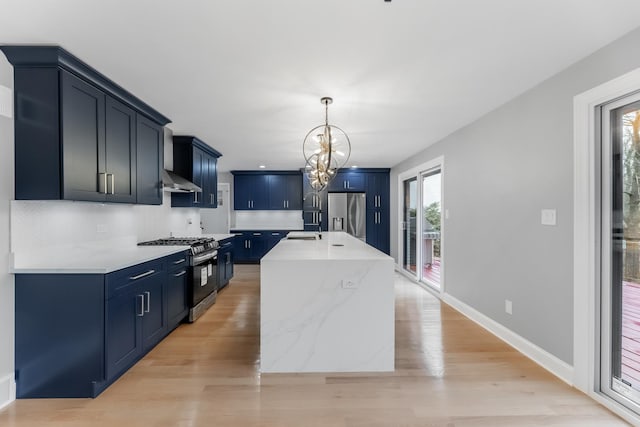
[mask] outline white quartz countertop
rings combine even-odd
[[[14,255],[14,262],[11,272],[15,274],[105,274],[142,263],[174,254],[190,249],[189,246],[127,246],[125,247],[80,247],[58,248],[38,253],[34,252],[24,256]]]
[[[232,232],[251,231],[270,231],[274,230],[291,231],[302,230],[304,227],[281,226],[282,227],[272,226],[256,226],[254,227],[235,227],[231,229]]]
[[[221,233],[223,234],[202,234],[202,237],[206,237],[215,239],[216,241],[220,241],[235,237],[236,235],[237,234],[225,233],[227,234]]]
[[[283,239],[269,252],[262,258],[261,262],[299,260],[382,260],[391,259],[391,257],[360,240],[344,232],[322,232],[322,239],[311,240]],[[317,236],[319,233],[311,232],[295,232],[295,236]]]

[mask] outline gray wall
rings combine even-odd
[[[391,175],[391,200],[398,204],[398,175],[438,156],[445,156],[444,187],[445,207],[451,216],[445,223],[446,292],[569,364],[573,364],[573,221],[573,130],[573,97],[578,94],[640,66],[640,28],[628,34],[469,125],[395,166]],[[558,225],[554,227],[540,225],[540,210],[544,208],[557,208]],[[392,226],[392,255],[397,259],[398,226]],[[513,316],[505,313],[505,299],[513,300]],[[391,212],[391,224],[398,224],[397,205]]]
[[[10,202],[14,197],[14,168],[13,119],[0,116],[0,407],[9,400],[12,385],[14,369],[14,284],[13,275],[9,274],[9,267],[11,262],[10,253]],[[0,85],[13,89],[13,69],[4,56],[0,53]]]

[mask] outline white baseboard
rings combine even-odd
[[[4,377],[0,378],[0,410],[7,406],[11,403],[16,400],[16,387],[13,373]]]
[[[497,322],[452,296],[446,293],[443,297],[443,301],[499,338],[516,349],[553,374],[568,384],[573,385],[572,381],[573,377],[573,367],[560,359],[534,344]]]
[[[414,282],[479,325],[519,351],[532,360],[568,384],[573,385],[574,368],[565,362],[534,344],[497,322],[447,293],[439,294],[416,280],[415,276],[410,274],[400,264],[395,264],[396,271]]]

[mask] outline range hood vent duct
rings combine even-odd
[[[180,192],[184,193],[191,192],[202,192],[202,189],[193,183],[179,175],[171,171],[165,169],[163,172],[163,187],[164,191],[173,192]]]

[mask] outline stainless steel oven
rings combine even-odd
[[[178,245],[190,247],[189,266],[190,264],[189,275],[188,300],[190,305],[188,320],[192,323],[207,310],[215,301],[217,296],[218,284],[217,264],[218,258],[217,249],[219,246],[218,242],[211,238],[165,238],[152,241],[139,243],[139,245]]]
[[[193,322],[213,304],[217,296],[218,285],[217,264],[217,250],[209,251],[198,256],[193,256],[193,260],[191,268],[191,283],[189,295],[189,299],[191,306],[189,313],[189,321]]]

